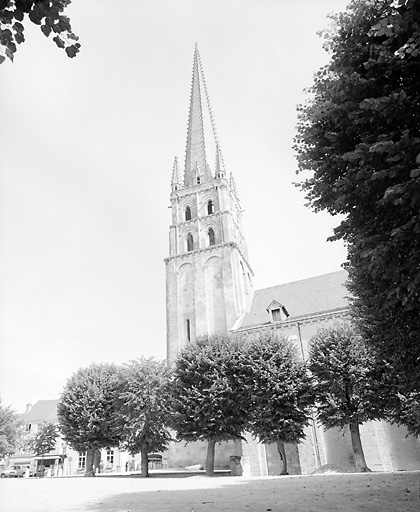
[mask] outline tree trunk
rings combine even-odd
[[[350,422],[349,426],[350,430],[352,445],[354,455],[356,471],[361,472],[369,472],[371,471],[368,467],[366,463],[362,445],[360,435],[359,425],[357,421],[353,421],[355,422]]]
[[[97,448],[94,452],[93,463],[93,469],[95,476],[97,472],[99,472],[100,463],[101,459],[101,451],[98,449]]]
[[[141,446],[141,476],[145,478],[149,477],[148,464],[148,449],[146,443],[142,443]]]
[[[286,475],[288,474],[287,469],[287,460],[285,450],[284,442],[280,440],[277,440],[276,445],[277,443],[277,449],[280,456],[280,460],[281,460],[283,466],[280,472],[280,475]]]
[[[44,461],[44,454],[41,454],[41,463],[40,476],[42,479],[45,475],[44,474],[45,470]]]
[[[208,439],[208,444],[206,460],[206,475],[209,476],[213,476],[214,474],[214,467],[215,447],[216,441],[212,439],[210,439],[209,441]]]
[[[85,473],[84,477],[94,477],[95,475],[93,467],[94,459],[95,449],[88,449],[86,452]]]

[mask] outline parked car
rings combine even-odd
[[[3,478],[24,477],[26,472],[29,468],[29,466],[21,465],[13,465],[6,469],[2,469],[1,472],[1,478]],[[29,471],[29,476],[33,476],[33,471]]]

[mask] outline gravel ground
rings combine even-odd
[[[154,475],[147,479],[130,476],[102,476],[95,478],[75,477],[71,478],[15,479],[1,479],[0,484],[0,512],[110,511],[115,512],[213,512],[217,511],[242,512],[362,512],[420,512],[420,472],[389,473],[347,474],[247,478],[230,476],[209,478],[201,475],[179,478]]]

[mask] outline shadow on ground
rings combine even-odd
[[[85,510],[115,512],[144,512],[148,511],[169,512],[322,512],[330,511],[339,512],[416,512],[420,511],[419,490],[420,473],[387,473],[320,475],[293,477],[272,477],[257,479],[247,479],[238,477],[224,478],[211,478],[199,476],[181,481],[170,483],[171,489],[154,488],[148,489],[139,482],[138,489],[131,492],[115,493],[93,503],[85,503]]]

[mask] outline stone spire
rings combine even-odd
[[[201,63],[198,47],[196,44],[194,55],[193,69],[190,102],[185,161],[184,182],[184,186],[188,187],[197,184],[197,176],[199,179],[200,183],[212,181],[214,173],[209,162],[223,167],[223,160],[221,156],[220,145],[218,141],[214,120]]]
[[[223,160],[220,149],[218,143],[216,145],[216,150],[215,171],[215,178],[224,178],[225,176],[224,165]]]
[[[172,181],[171,183],[172,187],[172,191],[175,191],[182,187],[182,183],[181,181],[179,167],[178,163],[178,159],[175,155],[174,161],[172,175]]]

